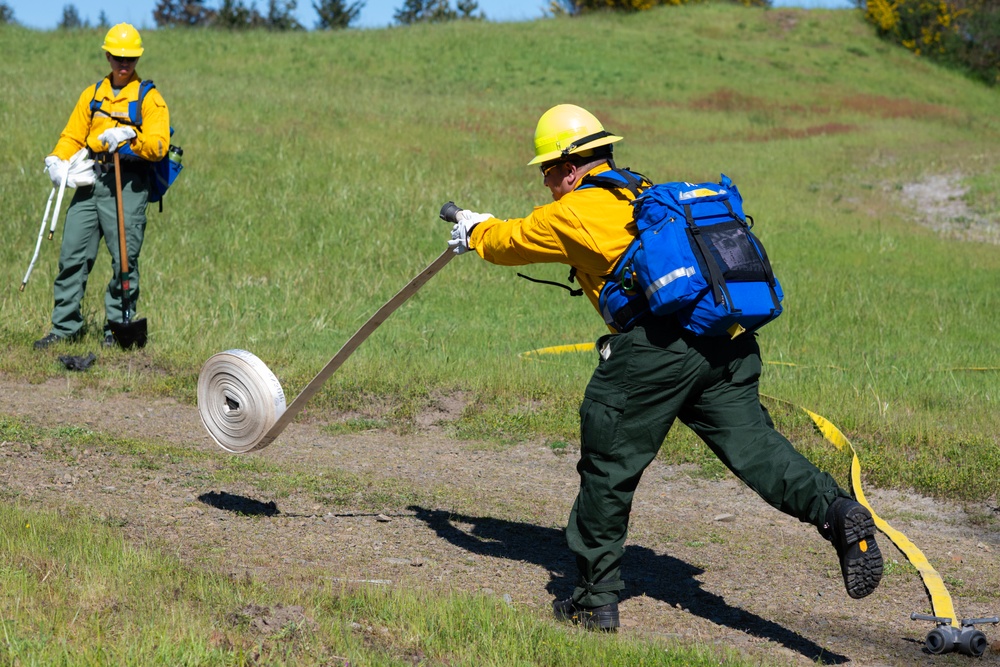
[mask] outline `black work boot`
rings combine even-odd
[[[553,602],[553,612],[556,619],[562,621],[568,621],[574,624],[578,624],[589,630],[597,630],[615,632],[620,626],[618,606],[617,602],[610,603],[602,606],[594,607],[583,607],[571,598]]]
[[[65,340],[65,338],[60,336],[53,332],[50,332],[40,339],[34,342],[33,347],[37,350],[44,349],[52,345]]]
[[[853,598],[859,599],[868,595],[876,589],[883,573],[883,558],[874,537],[875,527],[871,514],[863,505],[849,498],[837,497],[828,509],[822,532],[836,547],[847,593]]]

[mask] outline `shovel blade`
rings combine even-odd
[[[112,334],[117,344],[123,349],[130,349],[134,347],[140,348],[144,347],[147,341],[147,322],[145,318],[141,318],[127,323],[108,322]]]

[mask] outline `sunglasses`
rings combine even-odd
[[[111,58],[116,61],[123,64],[130,64],[135,63],[138,59],[138,57],[132,57],[111,55]]]
[[[540,171],[543,176],[543,179],[547,177],[551,171],[562,164],[564,162],[556,162],[547,165],[543,164],[539,166]]]

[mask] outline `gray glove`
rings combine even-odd
[[[134,129],[124,126],[109,128],[103,132],[98,136],[98,140],[104,144],[108,152],[115,152],[119,147],[119,145],[136,137],[136,133]]]
[[[494,217],[492,214],[477,213],[467,210],[460,210],[456,216],[457,222],[452,228],[451,239],[448,244],[455,254],[462,254],[471,250],[469,243],[469,237],[474,227],[479,223]]]

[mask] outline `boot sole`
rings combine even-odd
[[[844,533],[848,546],[841,561],[842,573],[848,594],[855,599],[860,599],[872,593],[879,585],[883,572],[883,558],[874,537],[875,527],[873,518],[861,507],[857,507],[844,518]]]

